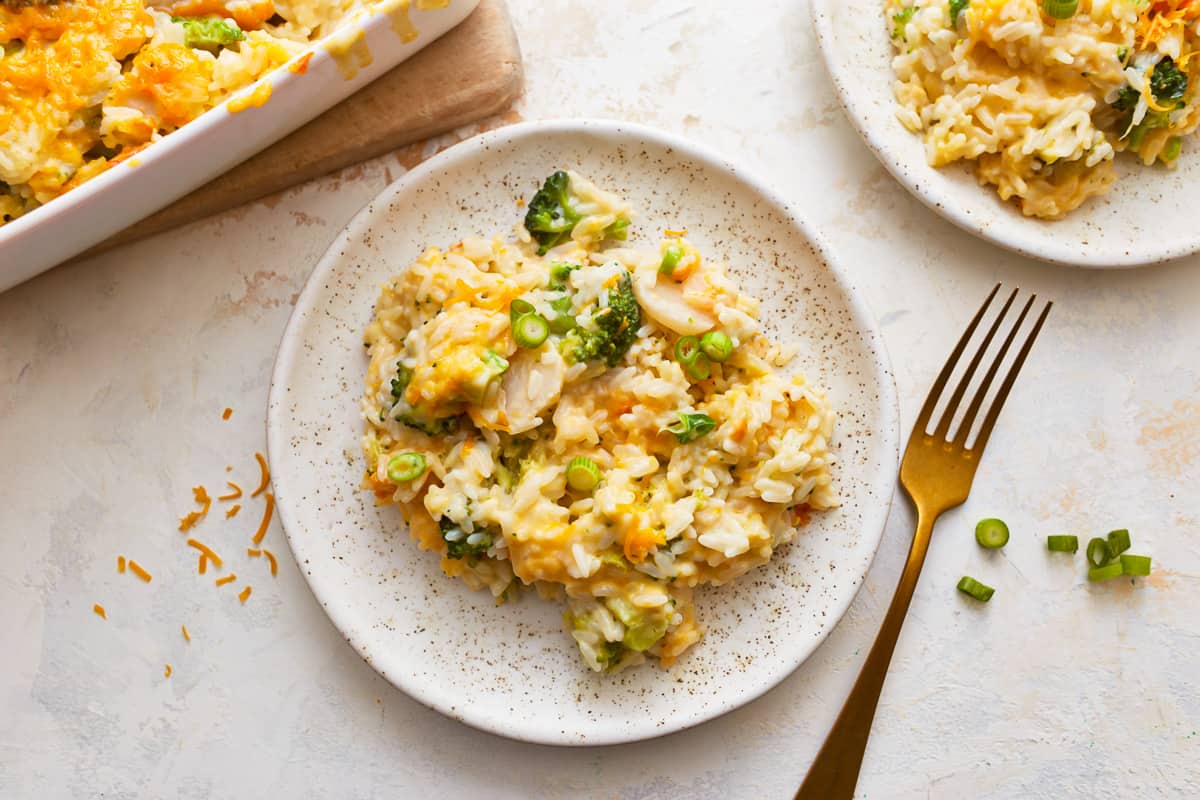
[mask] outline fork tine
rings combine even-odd
[[[973,448],[977,451],[982,451],[988,440],[1001,411],[1002,407],[1035,340],[1039,334],[1053,304],[1050,300],[1047,303],[1022,347],[1009,372],[1001,386],[985,418]]]
[[[984,377],[952,441],[957,445],[965,447],[968,436],[989,389],[1008,350],[1011,346],[1037,296],[1033,294],[1022,309]]]
[[[914,433],[919,432],[924,434],[938,400],[953,370],[987,309],[1002,285],[998,283],[985,300],[957,344],[937,378],[930,391],[925,402],[920,411],[914,427]]]
[[[933,436],[938,439],[944,439],[949,431],[953,418],[970,382],[990,344],[995,335],[1001,326],[1018,293],[1019,289],[1014,289],[1000,310],[996,318],[981,344],[977,349],[967,369],[961,378],[947,406],[944,410]]]

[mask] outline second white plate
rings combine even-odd
[[[1001,201],[992,187],[979,185],[972,170],[961,164],[939,169],[928,166],[921,138],[905,129],[896,118],[897,103],[893,94],[892,47],[887,34],[882,0],[812,0],[811,13],[823,58],[841,102],[856,129],[887,169],[923,203],[961,228],[1021,254],[1048,261],[1091,268],[1132,267],[1165,261],[1200,251],[1200,227],[1194,223],[1194,209],[1200,205],[1200,138],[1188,137],[1176,170],[1144,166],[1130,157],[1119,155],[1115,164],[1119,178],[1107,195],[1092,199],[1064,219],[1052,222],[1025,217],[1014,204]]]
[[[831,264],[828,253],[779,198],[727,162],[677,138],[641,127],[608,122],[523,123],[460,143],[402,178],[359,213],[320,262],[301,294],[285,333],[274,372],[268,411],[268,443],[280,516],[300,569],[336,627],[379,673],[418,700],[454,718],[508,737],[550,744],[608,744],[652,737],[688,727],[747,703],[783,679],[810,655],[846,611],[872,561],[890,504],[897,467],[898,423],[893,378],[871,317],[844,274]],[[844,500],[840,509],[820,514],[768,565],[723,588],[697,590],[697,607],[707,636],[668,671],[647,665],[612,675],[590,673],[562,626],[560,606],[531,596],[497,608],[490,595],[441,575],[436,555],[418,550],[395,507],[375,507],[372,494],[362,490],[360,389],[367,363],[361,341],[381,285],[430,245],[446,246],[467,236],[511,231],[524,212],[520,206],[555,168],[572,168],[631,199],[637,211],[630,239],[656,242],[664,227],[687,227],[700,250],[725,261],[742,288],[763,299],[762,320],[773,336],[798,345],[800,366],[814,384],[827,389],[837,413],[834,479]]]

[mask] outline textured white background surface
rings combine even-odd
[[[0,298],[0,797],[223,797],[620,798],[790,798],[842,701],[891,594],[913,522],[904,501],[897,502],[876,565],[848,616],[811,660],[764,699],[715,722],[659,741],[604,749],[566,750],[510,743],[444,719],[389,687],[344,644],[310,596],[275,525],[264,543],[281,555],[279,578],[237,553],[258,520],[257,502],[228,524],[210,518],[203,538],[224,550],[255,592],[246,606],[199,575],[175,528],[196,482],[218,487],[229,464],[243,486],[256,481],[269,369],[294,294],[329,241],[359,207],[416,160],[455,140],[452,135],[174,233],[51,272]],[[1031,263],[976,241],[930,213],[891,180],[843,121],[817,57],[803,3],[576,3],[512,0],[528,69],[528,95],[516,109],[522,117],[595,116],[636,120],[693,136],[765,174],[820,227],[865,291],[891,350],[907,422],[974,306],[997,279],[1041,291],[1058,304],[999,426],[969,503],[940,524],[887,682],[858,790],[862,798],[1200,797],[1200,491],[1200,258],[1141,271],[1100,274]],[[1081,562],[1044,553],[1046,533],[1098,533],[1120,525],[1132,529],[1136,550],[1154,556],[1156,573],[1145,581],[1087,585]],[[1014,537],[1002,554],[987,556],[971,540],[972,521],[993,513],[1009,520]],[[992,603],[978,608],[956,596],[953,583],[966,571],[998,588]],[[149,586],[114,571],[117,553],[145,564],[156,576]],[[107,623],[91,613],[96,601],[108,608]]]

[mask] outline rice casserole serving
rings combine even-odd
[[[468,238],[444,250],[431,247],[383,287],[364,339],[369,361],[363,402],[365,485],[382,504],[398,504],[419,547],[439,554],[443,571],[493,595],[498,603],[514,600],[529,586],[546,599],[566,600],[565,625],[592,670],[617,671],[651,657],[668,666],[703,636],[692,601],[696,586],[723,584],[766,562],[817,512],[836,506],[828,450],[835,417],[824,396],[790,366],[792,355],[760,330],[757,300],[740,292],[721,264],[703,257],[682,232],[668,230],[656,246],[636,248],[626,242],[633,214],[628,203],[572,172],[558,171],[534,195],[514,237]]]
[[[1113,162],[1117,152],[1131,153],[1147,168],[1172,169],[1200,120],[1196,99],[1198,60],[1193,58],[1200,46],[1200,0],[884,0],[885,22],[894,47],[895,92],[901,124],[922,136],[928,163],[939,167],[958,161],[973,162],[979,183],[994,186],[1002,199],[1016,201],[1024,215],[1047,219],[1060,219],[1092,197],[1106,193],[1119,178]]]

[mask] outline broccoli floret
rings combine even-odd
[[[443,516],[438,522],[442,537],[447,546],[447,556],[452,559],[461,559],[465,558],[472,564],[489,550],[493,543],[493,536],[489,533],[479,529],[469,534],[447,517]]]
[[[1188,76],[1178,69],[1170,56],[1163,58],[1155,67],[1150,77],[1150,89],[1156,104],[1161,107],[1173,110],[1183,105],[1183,98],[1186,93],[1188,85]],[[1136,106],[1141,94],[1131,86],[1124,86],[1119,91],[1117,97],[1111,106],[1120,111],[1132,111]]]
[[[571,232],[581,217],[573,208],[569,191],[569,177],[565,171],[559,170],[546,179],[543,186],[531,199],[524,222],[526,228],[539,245],[538,254],[543,255],[550,249],[567,240]]]
[[[581,268],[581,265],[565,263],[560,262],[552,265],[550,271],[550,278],[547,284],[547,289],[554,291],[562,291],[566,289],[568,280],[571,273]]]
[[[397,362],[396,371],[396,377],[391,380],[391,394],[395,402],[403,398],[404,393],[412,378],[412,370],[408,368],[401,363]]]
[[[576,362],[595,360],[603,360],[610,366],[615,366],[620,361],[636,339],[641,322],[641,312],[633,290],[631,276],[623,270],[616,286],[609,291],[607,308],[600,309],[593,316],[595,330],[576,328],[570,331],[564,339],[564,352],[571,361]]]
[[[236,26],[219,17],[188,18],[172,17],[172,22],[180,24],[184,27],[184,43],[187,47],[215,52],[222,47],[228,47],[246,38],[244,32]]]
[[[1124,86],[1119,90],[1116,98],[1112,105],[1116,110],[1123,111],[1132,111],[1135,107],[1139,98],[1139,92],[1130,86]]]
[[[530,201],[524,222],[525,227],[538,244],[538,254],[543,255],[552,248],[567,241],[582,216],[574,207],[574,199],[570,192],[570,177],[565,171],[559,170],[546,179],[542,188],[538,190]],[[630,220],[622,217],[605,228],[602,234],[603,238],[626,240]]]
[[[1126,131],[1122,138],[1127,138],[1130,149],[1138,151],[1148,132],[1155,129],[1170,127],[1170,112],[1183,106],[1188,84],[1188,77],[1178,69],[1170,56],[1163,58],[1155,67],[1150,77],[1150,90],[1156,105],[1169,109],[1165,111],[1149,110],[1137,125],[1131,125],[1131,117],[1140,97],[1140,92],[1129,86],[1122,87],[1112,105],[1115,110],[1126,112],[1125,125]]]
[[[1150,79],[1150,88],[1157,104],[1163,107],[1174,109],[1183,105],[1183,99],[1188,87],[1188,80],[1187,75],[1179,70],[1171,56],[1166,56],[1155,66]]]
[[[404,398],[404,393],[412,378],[412,371],[397,361],[396,376],[391,380],[390,390],[393,400],[391,415],[396,421],[432,436],[448,435],[457,432],[459,425],[459,418],[455,416],[437,419],[411,406]]]

